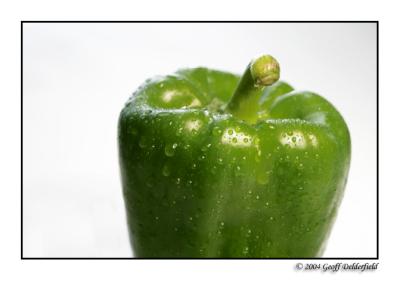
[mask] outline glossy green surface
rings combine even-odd
[[[344,120],[331,104],[321,97],[311,92],[296,92],[287,84],[280,81],[269,87],[261,88],[252,116],[248,120],[226,112],[227,106],[238,84],[239,77],[228,73],[201,68],[182,70],[173,75],[148,80],[132,96],[122,110],[119,121],[119,146],[121,175],[131,241],[136,257],[313,257],[321,255],[343,194],[350,162],[350,136]]]

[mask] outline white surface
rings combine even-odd
[[[325,253],[325,257],[372,257],[376,255],[376,32],[374,24],[140,24],[39,24],[24,24],[24,257],[129,257],[131,253],[128,238],[119,175],[116,138],[117,118],[124,103],[140,83],[153,75],[170,73],[181,67],[204,66],[241,73],[250,59],[261,53],[270,53],[281,63],[282,79],[289,81],[295,88],[315,91],[330,100],[344,116],[350,128],[353,149],[350,176],[342,205]]]

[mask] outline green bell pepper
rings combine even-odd
[[[131,243],[136,257],[227,257],[316,257],[322,254],[343,195],[349,169],[351,148],[349,131],[344,120],[332,104],[317,94],[306,91],[296,91],[288,84],[279,80],[279,65],[273,57],[265,55],[254,60],[249,64],[241,78],[233,74],[205,68],[183,69],[172,75],[147,80],[131,97],[121,112],[119,120],[119,152],[122,183]]]

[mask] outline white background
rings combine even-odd
[[[117,145],[117,118],[124,103],[137,86],[147,78],[157,74],[168,74],[181,67],[205,66],[241,73],[250,59],[259,54],[270,53],[280,61],[283,79],[289,81],[295,88],[312,90],[324,96],[336,106],[347,121],[351,134],[353,147],[351,169],[343,204],[325,253],[325,257],[376,257],[376,25],[372,23],[322,24],[315,23],[205,24],[70,24],[26,23],[24,27],[24,116],[24,257],[126,257],[131,255],[128,239],[119,176]]]
[[[0,140],[0,168],[4,172],[0,178],[0,218],[2,225],[0,244],[1,251],[0,260],[2,267],[0,275],[8,280],[55,280],[86,280],[90,279],[107,280],[114,278],[121,280],[131,280],[136,278],[178,280],[204,280],[208,278],[237,280],[274,278],[276,280],[286,280],[291,277],[300,280],[342,280],[347,277],[356,280],[373,280],[398,276],[398,238],[400,234],[397,224],[399,209],[398,169],[399,147],[396,143],[400,137],[397,129],[399,96],[396,92],[398,85],[398,72],[400,41],[396,35],[399,27],[397,10],[394,4],[365,0],[339,0],[331,2],[310,0],[300,1],[284,0],[272,3],[259,0],[251,0],[244,2],[220,1],[211,3],[207,0],[195,3],[177,0],[165,1],[151,0],[137,4],[123,0],[115,0],[111,6],[105,1],[59,1],[39,0],[4,2],[0,11],[0,30],[2,37],[0,48],[0,72],[2,79],[0,85],[2,101],[0,105],[0,123],[4,134]],[[322,20],[379,20],[380,24],[380,168],[380,216],[380,235],[379,268],[376,273],[341,272],[335,273],[305,273],[294,270],[294,264],[299,261],[243,261],[239,260],[181,261],[20,261],[20,144],[20,52],[20,20],[35,20],[61,20],[65,19],[76,20],[128,20],[170,19],[181,20],[189,19],[198,20]],[[335,260],[313,262],[335,264]]]

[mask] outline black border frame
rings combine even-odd
[[[153,259],[158,260],[200,260],[204,259],[219,260],[300,260],[379,260],[379,21],[21,21],[20,40],[21,44],[20,49],[20,64],[20,75],[21,79],[20,83],[21,91],[21,243],[21,260],[129,260],[134,259],[143,260],[149,260]],[[376,212],[377,216],[376,227],[376,257],[332,257],[296,258],[148,258],[126,257],[24,257],[23,252],[23,33],[24,23],[95,23],[167,23],[251,23],[334,23],[376,23],[376,61],[377,65],[376,74],[377,83],[376,94],[377,131],[377,150],[376,152],[377,160],[376,205]]]

